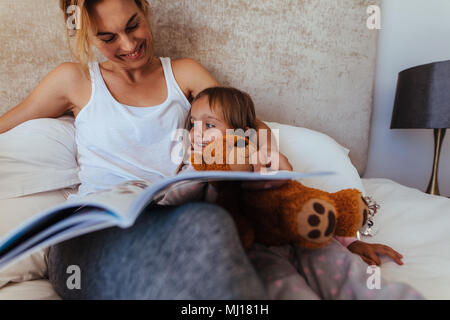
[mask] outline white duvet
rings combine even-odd
[[[416,189],[406,187],[388,179],[362,179],[368,195],[373,195],[374,200],[378,202],[381,207],[374,220],[380,229],[374,237],[365,237],[363,241],[383,243],[391,246],[404,256],[404,265],[400,266],[390,261],[384,259],[381,270],[382,276],[389,280],[394,280],[406,282],[417,289],[428,299],[450,299],[450,199],[440,196],[435,196],[424,193]]]
[[[388,179],[362,179],[367,194],[373,197],[381,207],[375,218],[375,222],[379,230],[375,237],[365,237],[364,241],[383,243],[391,246],[404,255],[404,266],[399,266],[387,259],[383,259],[383,264],[381,269],[382,275],[386,279],[406,282],[418,290],[428,299],[450,299],[450,198],[428,195],[416,189],[406,187]],[[48,281],[40,280],[12,284],[0,290],[0,299],[53,299],[58,298]]]

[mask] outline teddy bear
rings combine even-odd
[[[358,189],[347,189],[332,193],[313,188],[306,187],[296,180],[290,180],[280,187],[269,189],[256,189],[240,188],[240,181],[229,181],[211,182],[217,190],[217,198],[215,202],[230,212],[236,225],[240,239],[244,248],[249,249],[255,241],[268,246],[292,244],[311,249],[324,247],[329,243],[333,236],[354,237],[359,229],[365,224],[369,214],[369,206]],[[220,139],[216,139],[210,143],[200,152],[192,152],[190,156],[192,165],[198,171],[212,170],[217,171],[252,171],[251,157],[256,155],[257,147],[246,137],[235,135],[225,135]]]

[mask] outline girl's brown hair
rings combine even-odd
[[[249,94],[235,88],[229,87],[211,87],[202,91],[194,98],[193,103],[203,97],[207,96],[209,100],[209,105],[212,111],[220,108],[225,121],[232,129],[241,129],[246,130],[247,128],[252,129],[256,129],[256,116],[254,104]],[[186,122],[190,125],[190,119]]]
[[[67,9],[71,6],[78,6],[80,13],[80,21],[78,21],[79,25],[77,29],[71,30],[66,26],[67,34],[67,39],[70,51],[75,60],[80,63],[84,73],[89,77],[88,67],[88,63],[93,60],[94,55],[89,38],[94,34],[96,34],[95,25],[92,20],[91,13],[91,7],[99,0],[60,0],[60,7],[64,14],[64,20],[66,23],[74,13]],[[151,24],[151,9],[147,0],[134,0],[137,6],[147,18],[150,26]],[[152,51],[153,49],[153,33],[152,35]],[[73,44],[71,41],[73,38]]]

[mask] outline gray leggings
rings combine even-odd
[[[232,218],[224,209],[212,204],[198,202],[177,206],[157,206],[142,213],[132,227],[125,229],[113,227],[71,239],[51,247],[49,253],[49,278],[56,292],[64,299],[267,299],[262,283],[241,246]],[[67,268],[72,265],[78,266],[81,274],[81,289],[68,289],[67,282],[72,273],[67,273]]]

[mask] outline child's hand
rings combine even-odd
[[[272,170],[278,171],[279,170],[285,170],[292,171],[293,169],[286,156],[278,152],[278,160],[277,167],[274,167],[274,163],[269,160],[261,161],[258,157],[257,163],[253,165],[253,171],[256,172],[267,170],[269,171]],[[244,188],[251,189],[265,189],[276,188],[281,186],[288,182],[288,180],[274,180],[272,181],[251,181],[244,182],[240,185]],[[262,162],[266,164],[262,164]]]
[[[267,156],[262,153],[257,157],[256,158],[256,164],[254,164],[254,171],[257,172],[264,170],[270,170],[277,171],[282,170],[293,171],[293,167],[292,166],[289,162],[288,158],[281,153],[278,152],[278,154],[274,154],[275,150],[271,152],[271,156],[268,160]],[[276,159],[278,156],[278,162],[272,161],[272,159]],[[259,158],[261,157],[265,158],[262,160]]]
[[[372,265],[377,265],[377,266],[381,265],[380,255],[386,255],[388,256],[399,265],[403,265],[403,262],[401,260],[403,256],[390,247],[385,245],[379,244],[373,244],[367,243],[360,241],[355,241],[347,247],[351,252],[360,256],[367,264]]]

